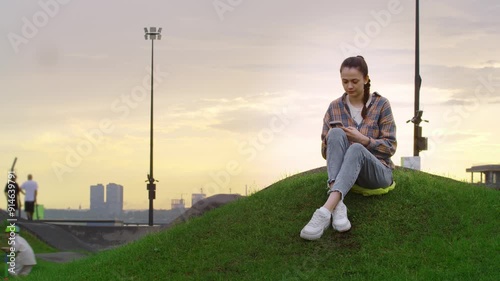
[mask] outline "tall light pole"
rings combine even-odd
[[[154,40],[161,40],[161,26],[157,32],[156,27],[150,27],[150,29],[144,28],[146,40],[151,39],[152,44],[151,61],[151,105],[150,128],[150,171],[147,177],[147,186],[149,202],[149,221],[148,225],[153,227],[153,200],[155,199],[156,185],[155,183],[156,181],[153,176],[153,78],[154,68],[153,70],[154,62]]]
[[[415,92],[414,109],[415,117],[417,117],[420,110],[419,107],[420,95],[420,91],[422,80],[419,71],[419,0],[416,0],[416,9],[415,42],[415,84],[414,89],[415,87]],[[418,122],[414,122],[414,156],[419,156],[418,137],[421,136],[421,129]]]
[[[412,119],[407,121],[407,123],[411,121],[414,125],[414,141],[413,146],[414,156],[417,157],[419,156],[419,152],[423,150],[427,150],[427,138],[422,137],[422,127],[420,127],[420,123],[423,121],[429,122],[426,120],[422,120],[423,111],[419,109],[420,97],[420,91],[422,80],[420,75],[420,71],[419,64],[420,64],[419,55],[420,48],[419,47],[419,0],[416,0],[416,9],[415,32],[415,66],[414,105],[414,116]]]

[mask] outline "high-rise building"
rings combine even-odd
[[[113,183],[109,183],[106,187],[106,201],[107,213],[111,215],[121,215],[123,211],[123,186]]]
[[[105,211],[106,207],[105,205],[104,190],[104,186],[101,184],[96,184],[98,185],[94,185],[90,186],[90,210],[92,211],[101,212]]]

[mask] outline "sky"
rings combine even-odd
[[[144,27],[162,27],[162,39],[154,42],[154,178],[158,180],[155,208],[170,209],[170,200],[183,198],[190,207],[192,193],[231,193],[250,194],[288,176],[325,165],[320,152],[322,121],[329,103],[343,94],[339,71],[340,64],[348,56],[363,55],[368,64],[372,88],[390,101],[396,122],[398,146],[393,161],[400,166],[402,156],[413,156],[413,125],[405,122],[413,117],[415,63],[415,1],[403,0],[358,1],[238,0],[182,0],[160,1],[7,0],[0,2],[0,93],[2,98],[0,152],[0,168],[6,176],[14,159],[20,184],[30,172],[39,185],[38,203],[48,208],[89,208],[90,185],[116,183],[124,185],[124,209],[148,209],[146,181],[149,172],[151,53],[151,41],[144,40]],[[465,169],[478,164],[500,163],[500,131],[495,121],[500,105],[500,17],[500,5],[497,0],[467,1],[424,1],[420,2],[420,73],[422,80],[420,107],[424,112],[423,135],[428,138],[429,149],[420,153],[422,171],[455,179],[471,181]]]

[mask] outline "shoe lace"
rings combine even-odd
[[[345,216],[346,210],[346,206],[343,204],[338,203],[336,207],[333,212],[333,216],[336,218],[343,218]]]
[[[322,213],[321,214],[319,210],[314,213],[312,218],[310,222],[309,221],[309,225],[315,227],[320,226],[324,223],[325,217]]]

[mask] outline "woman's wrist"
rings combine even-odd
[[[370,141],[370,137],[365,137],[365,139],[361,142],[363,143],[360,143],[366,147],[370,144],[371,140]]]

